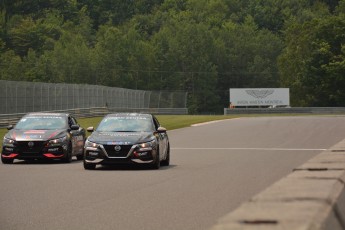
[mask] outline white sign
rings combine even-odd
[[[236,88],[237,89],[232,88],[234,89],[230,89],[230,101],[233,106],[289,106],[290,104],[289,92],[289,88],[240,88],[242,89]]]

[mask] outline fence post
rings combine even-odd
[[[160,108],[160,104],[161,96],[161,90],[159,93],[158,104],[158,108]]]

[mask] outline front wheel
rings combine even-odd
[[[14,159],[8,159],[1,157],[1,160],[3,164],[13,164]]]
[[[66,154],[62,160],[64,163],[68,163],[72,162],[72,145],[73,144],[69,143],[68,148],[66,152]]]
[[[164,159],[161,163],[162,166],[169,166],[170,164],[170,145],[169,143],[166,149],[166,156],[165,161]]]
[[[157,153],[153,163],[152,165],[152,169],[159,169],[160,167],[160,160],[159,149],[157,149]]]

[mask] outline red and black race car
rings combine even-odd
[[[67,163],[71,162],[73,156],[76,156],[78,160],[83,159],[83,147],[86,139],[85,130],[81,127],[79,125],[74,117],[69,114],[61,113],[29,113],[22,118],[15,126],[9,126],[8,128],[9,132],[4,136],[1,157],[2,163],[7,164],[13,163],[15,159],[29,160],[30,159],[59,159]]]

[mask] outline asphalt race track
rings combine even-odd
[[[345,138],[345,116],[279,117],[245,118],[228,120],[181,129],[168,132],[171,144],[171,166],[155,170],[133,167],[99,167],[94,171],[84,171],[81,161],[74,160],[71,164],[42,162],[38,163],[34,162],[17,161],[12,165],[0,165],[0,229],[8,230],[15,229],[50,229],[79,229],[162,230],[193,229],[197,230],[208,229],[215,224],[218,219],[293,170],[307,160]]]

